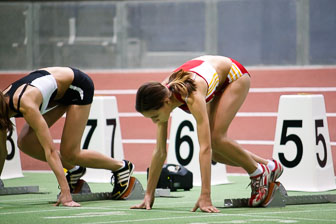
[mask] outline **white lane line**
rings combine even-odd
[[[84,218],[97,217],[110,216],[114,216],[118,215],[119,216],[123,216],[128,215],[128,213],[121,211],[112,211],[102,212],[96,211],[98,212],[92,212],[78,213],[78,214],[62,216],[63,215],[56,216],[52,216],[42,217],[45,219],[73,219]]]
[[[334,92],[336,91],[336,87],[279,87],[277,88],[250,88],[249,92],[258,93],[271,93],[288,92]]]
[[[54,212],[68,210],[108,210],[111,208],[101,207],[58,207],[54,209],[36,210],[21,211],[7,212],[0,212],[0,218],[1,216],[1,215],[5,215],[22,214],[37,213],[50,212]],[[30,201],[35,201],[35,199],[30,199]],[[17,201],[19,200],[14,200]],[[11,201],[13,201],[12,199]]]
[[[254,93],[269,93],[290,92],[336,92],[336,87],[277,87],[273,88],[250,88],[249,92]],[[114,89],[115,90],[95,90],[95,94],[98,95],[132,95],[136,94],[137,90],[138,89],[122,89],[118,90]]]
[[[277,117],[278,115],[278,113],[276,112],[238,112],[236,116],[239,117]],[[127,118],[134,117],[142,117],[144,116],[140,113],[136,112],[121,112],[117,115],[119,115],[119,117],[123,117]],[[326,116],[329,117],[336,117],[336,113],[326,113]]]
[[[239,144],[248,145],[274,145],[274,141],[268,140],[236,140]],[[125,144],[156,144],[156,140],[154,139],[122,139],[122,143]],[[61,139],[54,139],[54,141],[52,141],[56,144],[60,144],[61,143]],[[330,142],[331,147],[332,146],[336,146],[336,142]],[[167,144],[169,144],[169,140],[167,140]]]
[[[93,92],[97,95],[132,95],[136,94],[137,90],[135,89],[126,89],[122,90],[96,90]]]
[[[144,222],[157,221],[161,220],[190,219],[196,219],[194,218],[201,219],[199,218],[218,217],[228,216],[235,217],[233,216],[243,217],[252,217],[257,218],[261,217],[264,218],[264,217],[273,219],[278,218],[276,219],[287,220],[297,220],[312,221],[331,222],[335,222],[335,220],[323,219],[306,218],[296,217],[292,217],[282,216],[284,215],[300,213],[309,213],[316,212],[316,210],[308,210],[292,211],[284,210],[286,211],[266,212],[260,212],[256,213],[254,212],[248,213],[242,214],[244,213],[224,214],[226,213],[205,214],[201,213],[199,216],[199,213],[194,213],[194,215],[186,216],[173,216],[157,218],[132,219],[124,220],[107,221],[101,222],[88,222],[91,224],[98,224],[121,223],[125,223]],[[336,207],[335,209],[329,209],[323,210],[325,212],[330,211],[328,212],[332,212],[336,211]],[[283,215],[280,217],[269,217],[269,215]],[[174,211],[169,211],[163,210],[170,213],[174,213]],[[152,212],[155,210],[151,210],[149,211],[145,211],[148,212]],[[212,223],[211,220],[210,223]],[[87,224],[89,223],[84,223]]]

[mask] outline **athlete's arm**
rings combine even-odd
[[[167,156],[166,146],[167,138],[167,132],[168,122],[162,122],[157,124],[157,139],[156,147],[153,153],[149,170],[149,177],[147,187],[147,194],[150,194],[154,196],[155,191],[162,169],[162,167]]]
[[[156,187],[161,173],[162,167],[167,156],[166,146],[167,136],[167,132],[168,122],[159,122],[161,123],[157,123],[157,142],[155,150],[153,152],[151,162],[149,169],[149,172],[146,192],[144,200],[141,204],[130,207],[132,208],[136,208],[151,209],[153,205],[154,201],[154,196]]]
[[[211,146],[211,141],[210,126],[206,108],[205,95],[204,91],[198,88],[188,99],[187,103],[190,111],[196,120],[197,126],[198,139],[200,147],[199,158],[201,177],[202,184],[201,185],[201,193],[199,198],[192,211],[196,211],[199,207],[203,212],[220,212],[217,208],[212,205],[211,198],[211,155],[212,151]]]
[[[42,95],[36,88],[27,90],[21,99],[21,104],[20,111],[23,115],[24,118],[29,125],[34,131],[43,149],[44,149],[45,157],[50,167],[53,171],[56,177],[60,187],[61,191],[60,202],[67,206],[78,206],[80,205],[74,202],[73,203],[69,187],[65,177],[63,167],[58,153],[54,146],[52,137],[50,133],[49,128],[46,122],[41,114],[39,110],[39,106],[42,101]]]

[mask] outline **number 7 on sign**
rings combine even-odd
[[[87,126],[90,126],[90,130],[89,130],[84,142],[82,149],[88,149],[88,147],[94,132],[97,126],[97,119],[89,119],[87,123]],[[115,134],[117,123],[115,118],[111,118],[113,119],[106,119],[106,125],[108,126],[112,125],[113,126],[111,140],[111,157],[114,158],[114,142]]]
[[[116,119],[114,118],[110,119],[106,119],[106,125],[109,126],[109,125],[113,125],[113,127],[111,139],[111,157],[114,158],[114,144],[115,134],[117,123],[116,124]]]

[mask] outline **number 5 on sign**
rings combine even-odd
[[[113,158],[120,160],[124,158],[120,126],[117,103],[115,96],[95,96],[92,103],[89,117],[86,128],[83,135],[81,143],[83,150],[94,150]],[[109,182],[111,177],[111,171],[107,170],[99,169],[92,169],[88,168],[87,172],[83,178],[84,179],[89,182]]]
[[[193,186],[200,186],[201,184],[200,168],[199,163],[199,146],[197,134],[197,129],[196,122],[192,115],[188,114],[181,110],[182,109],[176,108],[172,114],[172,118],[170,136],[167,163],[179,164],[185,167],[193,173]],[[224,164],[215,163],[217,164],[212,164],[211,177],[211,181],[212,185],[229,183],[226,173],[226,168]]]
[[[278,116],[276,128],[275,140],[273,153],[273,157],[279,161],[284,167],[284,172],[279,181],[284,185],[287,190],[308,191],[322,191],[334,189],[336,188],[335,184],[333,162],[331,152],[329,135],[327,122],[323,95],[285,95],[280,97]]]

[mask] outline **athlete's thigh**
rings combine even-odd
[[[66,115],[65,123],[62,135],[61,144],[61,150],[63,154],[65,149],[69,154],[71,149],[71,153],[79,152],[81,148],[80,144],[85,127],[86,126],[90,110],[91,105],[71,105],[68,109]]]
[[[43,149],[33,129],[26,123],[25,123],[18,137],[18,142],[20,146],[20,150],[33,157],[37,159],[44,160],[45,160],[44,150]],[[67,106],[59,106],[43,115],[44,118],[48,126],[49,127],[50,127],[63,116],[67,108]]]
[[[211,128],[211,132],[214,133],[224,135],[226,136],[228,128],[236,114],[242,105],[248,93],[250,85],[250,78],[247,74],[237,80],[228,85],[222,94],[215,98],[213,102],[211,102],[208,113],[209,113],[209,117]]]

